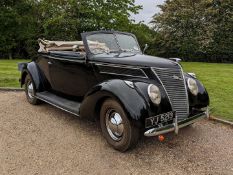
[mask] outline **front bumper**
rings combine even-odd
[[[148,137],[156,136],[164,134],[171,132],[176,132],[174,133],[178,134],[180,128],[182,128],[194,123],[204,118],[208,118],[209,116],[209,109],[207,108],[208,109],[204,112],[200,113],[185,120],[178,122],[177,119],[177,115],[174,122],[175,123],[159,128],[153,128],[148,130],[143,134]]]

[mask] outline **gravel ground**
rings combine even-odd
[[[182,130],[178,136],[171,134],[166,135],[166,140],[162,143],[154,138],[142,138],[136,148],[125,153],[121,153],[114,150],[109,146],[103,138],[98,124],[81,119],[53,107],[47,104],[42,104],[38,106],[33,106],[27,103],[23,92],[0,92],[0,174],[20,174],[24,175],[29,174],[102,174],[202,174],[233,174],[233,132],[232,128],[216,123],[208,121],[202,121]]]

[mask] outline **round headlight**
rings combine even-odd
[[[150,84],[148,87],[148,94],[151,100],[154,104],[159,105],[161,101],[161,94],[159,89],[156,85]]]
[[[197,82],[192,78],[188,78],[187,84],[188,82],[188,87],[191,93],[196,96],[198,93],[198,89]]]

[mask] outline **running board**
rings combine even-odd
[[[79,112],[80,106],[81,104],[78,102],[72,101],[65,98],[59,96],[47,91],[42,92],[36,93],[35,97],[39,99],[60,109],[75,115],[78,116],[79,116]]]

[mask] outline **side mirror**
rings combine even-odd
[[[145,52],[149,47],[148,43],[147,45],[146,43],[145,46],[143,50],[143,55]]]
[[[171,60],[177,62],[181,62],[183,60],[179,58],[168,58]]]

